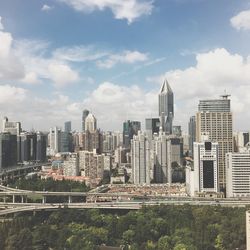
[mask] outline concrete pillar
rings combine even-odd
[[[24,203],[24,196],[22,194],[21,199],[21,203]]]
[[[15,203],[15,195],[13,195],[13,203]]]
[[[70,194],[68,197],[68,203],[72,203],[72,196]]]
[[[3,199],[4,203],[6,203],[6,196],[4,196]]]

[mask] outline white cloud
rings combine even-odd
[[[40,83],[40,82],[36,73],[34,72],[30,72],[24,75],[26,76],[21,80],[23,83],[31,84],[35,84]]]
[[[73,46],[71,47],[62,47],[57,49],[53,52],[53,56],[55,59],[68,61],[75,62],[95,61],[96,60],[106,56],[110,54],[109,53],[104,51],[98,51],[98,49],[93,46]]]
[[[143,15],[150,15],[152,11],[153,7],[153,1],[149,0],[95,0],[57,0],[64,3],[70,6],[76,10],[78,11],[85,12],[85,13],[92,12],[96,10],[98,10],[102,11],[106,9],[110,9],[114,15],[116,19],[125,19],[127,20],[129,24]]]
[[[41,9],[43,11],[47,12],[53,9],[53,7],[46,4],[44,4]]]
[[[0,31],[0,80],[18,79],[24,77],[24,68],[20,61],[18,57],[16,57],[12,50],[13,39],[11,34],[6,32]]]
[[[190,116],[196,113],[199,100],[205,98],[217,98],[226,91],[228,93],[232,95],[232,109],[235,113],[236,128],[245,128],[250,127],[250,122],[247,123],[246,120],[250,120],[250,115],[248,111],[249,105],[250,78],[250,61],[245,59],[241,55],[235,54],[231,54],[225,49],[221,48],[205,53],[196,54],[196,65],[182,70],[177,69],[166,72],[165,74],[155,78],[150,78],[147,80],[161,83],[166,76],[174,92],[175,96],[176,106],[179,112],[175,112],[175,123],[179,123],[186,126]]]
[[[4,27],[2,23],[2,17],[0,15],[0,30],[4,30]]]
[[[13,86],[7,85],[0,85],[0,100],[1,108],[3,108],[5,106],[13,105],[16,103],[22,102],[26,97],[27,90],[26,92],[26,90],[22,88],[18,88]]]
[[[100,68],[106,68],[108,69],[113,67],[118,63],[123,63],[132,64],[138,62],[142,62],[148,60],[148,58],[147,54],[142,53],[138,51],[124,51],[123,53],[119,54],[111,54],[108,58],[104,60],[100,60],[97,62],[97,66]]]
[[[55,63],[51,63],[48,68],[49,70],[51,79],[53,80],[56,87],[63,87],[67,85],[75,82],[79,80],[79,76],[77,72],[73,71],[69,66],[65,64]]]
[[[98,126],[106,130],[113,130],[122,129],[122,124],[124,120],[129,119],[142,121],[143,125],[146,117],[151,117],[151,115],[157,115],[157,91],[151,91],[147,92],[135,85],[131,86],[123,86],[109,82],[104,82],[98,86],[98,88],[88,95],[90,96],[83,101],[83,106],[88,108],[93,111],[98,120]]]
[[[231,18],[231,24],[235,29],[240,30],[250,30],[250,10],[245,10],[247,11],[243,11],[239,13],[235,16]]]

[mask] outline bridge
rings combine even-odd
[[[147,196],[119,193],[103,193],[81,192],[59,192],[37,191],[23,190],[6,187],[0,185],[0,207],[0,216],[4,215],[29,211],[48,211],[62,208],[79,209],[93,208],[110,209],[117,209],[132,210],[140,209],[144,206],[169,205],[183,205],[187,204],[192,205],[205,205],[218,206],[241,207],[250,206],[250,199],[224,198],[220,199],[216,198],[209,198],[177,197]],[[47,197],[55,197],[57,198],[62,197],[66,198],[67,202],[47,202]],[[40,197],[40,202],[30,202],[29,197],[32,201],[32,197]],[[73,197],[78,197],[77,201],[73,201]],[[100,202],[99,198],[100,199],[105,202]],[[82,201],[78,202],[80,198]]]
[[[44,166],[50,165],[51,163],[46,162],[44,163],[34,163],[26,165],[21,164],[16,166],[3,169],[0,170],[0,183],[2,183],[10,179],[18,178],[26,175],[26,174],[31,172],[35,170],[39,170]]]

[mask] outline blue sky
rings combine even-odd
[[[250,102],[250,1],[220,0],[55,0],[45,1],[41,0],[0,0],[0,117],[7,116],[12,120],[20,120],[26,130],[32,128],[46,130],[51,126],[62,125],[65,120],[72,120],[74,129],[80,129],[81,111],[86,108],[91,110],[97,118],[99,127],[105,130],[121,130],[123,119],[133,119],[143,121],[145,117],[157,116],[157,94],[163,79],[167,78],[175,94],[175,125],[182,125],[185,131],[190,116],[196,114],[198,99],[219,97],[225,90],[231,94],[235,130],[250,130],[250,115],[248,111]]]

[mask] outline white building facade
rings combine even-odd
[[[226,170],[227,178],[226,193],[227,197],[249,197],[250,195],[250,152],[249,150],[244,152],[238,153],[227,153],[226,156]]]
[[[219,193],[218,166],[218,142],[205,141],[203,142],[194,142],[194,154],[193,169],[190,167],[187,168],[186,173],[186,182],[189,195],[195,196],[199,193]]]
[[[132,167],[132,180],[134,184],[150,184],[150,151],[149,142],[145,135],[140,131],[139,131],[137,137],[135,134],[133,137],[131,144]]]

